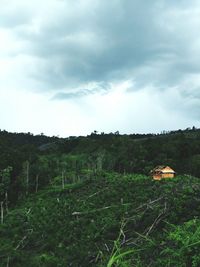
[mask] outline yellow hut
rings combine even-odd
[[[154,168],[150,173],[154,180],[160,180],[166,178],[174,178],[175,176],[175,172],[171,167],[167,166],[158,166]]]

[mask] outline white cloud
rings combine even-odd
[[[96,129],[100,131],[143,132],[156,131],[190,126],[194,124],[198,125],[200,95],[199,91],[200,75],[200,40],[199,36],[200,18],[200,5],[198,1],[157,1],[151,2],[135,0],[124,1],[78,0],[48,0],[40,1],[10,0],[1,0],[0,16],[0,127],[16,131],[44,132],[48,134],[72,135],[77,134],[86,134]]]

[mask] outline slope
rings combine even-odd
[[[0,266],[13,266],[17,267],[34,266],[51,267],[62,266],[109,266],[199,266],[200,260],[199,254],[200,250],[200,245],[193,236],[200,226],[198,219],[200,208],[200,179],[188,176],[180,176],[174,179],[159,182],[153,181],[148,177],[140,175],[122,175],[114,173],[102,173],[101,175],[78,183],[65,185],[64,189],[54,186],[44,189],[22,201],[6,215],[4,223],[0,227]],[[183,250],[182,242],[187,240],[189,246]],[[181,262],[180,255],[183,261],[191,265],[177,265]],[[172,262],[167,262],[169,254]]]

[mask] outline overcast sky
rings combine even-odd
[[[185,128],[193,126],[200,127],[200,33],[200,1],[196,0],[108,0],[0,0],[0,129],[5,129],[9,131],[41,133],[64,136],[89,134],[94,130],[101,132],[139,133]]]

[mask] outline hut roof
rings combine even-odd
[[[156,172],[165,173],[175,173],[175,172],[171,167],[162,165],[160,165],[156,167],[151,171],[151,174]]]

